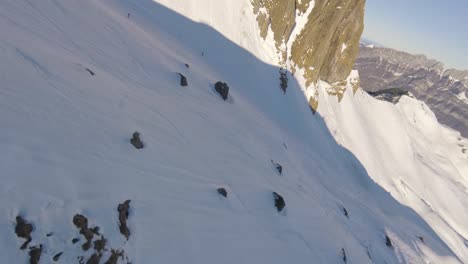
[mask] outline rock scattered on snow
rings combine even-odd
[[[349,217],[349,215],[347,209],[343,207],[343,213],[348,219]]]
[[[124,203],[120,204],[119,204],[117,209],[119,214],[119,223],[120,221],[119,227],[120,233],[125,236],[128,241],[128,239],[131,233],[127,225],[127,221],[129,214],[130,205],[131,200],[127,200]]]
[[[86,68],[86,72],[87,70],[90,74],[90,75],[94,76],[95,74],[93,71],[88,68]]]
[[[180,85],[184,87],[189,85],[188,84],[187,78],[183,75],[184,74],[179,73],[178,74],[180,77]]]
[[[38,264],[42,253],[42,243],[41,245],[32,247],[29,252],[30,260],[30,264]]]
[[[217,191],[219,194],[225,197],[227,197],[227,192],[225,188],[218,188]]]
[[[95,252],[87,261],[86,264],[99,264],[100,262],[101,256],[102,258],[102,253]]]
[[[393,248],[393,246],[391,240],[388,236],[387,234],[386,237],[386,243],[385,243],[389,248]]]
[[[283,169],[281,165],[277,163],[275,163],[272,159],[271,161],[272,163],[275,167],[280,175],[282,175],[282,171]]]
[[[15,232],[18,237],[26,239],[26,240],[19,249],[25,250],[31,240],[32,240],[31,235],[33,228],[32,224],[29,223],[20,216],[16,216],[16,223]]]
[[[342,258],[345,264],[346,262],[347,264],[347,258],[346,253],[344,248],[342,248]]]
[[[100,252],[104,250],[106,245],[107,241],[104,237],[105,236],[101,236],[101,239],[95,240],[94,243],[94,250],[97,250],[95,251]]]
[[[280,69],[279,74],[280,72],[280,86],[284,94],[285,94],[288,86],[288,82],[287,71],[283,69]]]
[[[275,201],[275,207],[277,208],[278,212],[280,212],[284,209],[285,205],[285,202],[282,196],[275,192],[273,192],[273,194]]]
[[[117,264],[118,259],[120,256],[123,260],[124,252],[122,251],[120,251],[112,249],[111,251],[111,255],[107,261],[103,264]]]
[[[225,101],[228,99],[229,87],[226,83],[218,81],[217,83],[216,81],[215,88],[216,92],[218,92]]]
[[[140,138],[140,134],[138,132],[134,132],[130,141],[131,144],[137,149],[141,149],[145,146],[144,145]]]
[[[99,231],[98,233],[99,228],[98,227],[92,228],[93,229],[88,228],[88,220],[85,216],[78,214],[76,214],[73,218],[73,222],[76,227],[80,229],[80,234],[82,234],[87,241],[82,245],[82,250],[86,251],[91,247],[91,243],[93,238],[95,234],[99,236]]]
[[[53,261],[58,261],[63,253],[64,252],[60,252],[56,254],[55,254],[53,258]]]

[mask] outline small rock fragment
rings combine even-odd
[[[73,245],[74,244],[80,241],[80,239],[78,238],[73,238],[72,241]]]
[[[420,236],[418,236],[418,238],[421,242],[425,243],[424,238]]]
[[[393,248],[392,242],[391,241],[389,237],[388,236],[387,234],[386,237],[386,244],[389,248]]]
[[[285,94],[288,86],[288,79],[286,70],[282,69],[281,68],[279,72],[280,74],[280,86],[284,94]]]
[[[90,73],[90,75],[94,76],[95,74],[93,71],[88,68],[85,69]]]
[[[190,64],[183,64],[187,67],[185,68],[190,68],[189,65]]]
[[[346,262],[347,264],[347,258],[346,253],[344,248],[342,248],[342,258],[345,264]]]
[[[225,101],[228,99],[229,87],[227,84],[219,81],[215,84],[215,88],[216,92],[218,92]]]
[[[218,188],[217,191],[219,194],[225,197],[227,197],[227,192],[225,188]]]
[[[281,175],[282,175],[282,171],[283,169],[281,165],[277,163],[275,163],[272,159],[271,161],[272,163],[275,167],[279,173]]]
[[[345,210],[347,209],[343,207],[343,213],[348,219],[349,217],[349,215],[347,210]]]
[[[32,239],[31,234],[33,230],[33,226],[25,220],[20,216],[16,216],[16,223],[15,232],[18,237],[26,239],[26,240],[19,249],[25,250],[28,245]]]
[[[47,233],[46,236],[49,237],[53,236],[53,232],[49,232],[51,233]]]
[[[179,73],[178,74],[180,77],[180,85],[184,87],[189,85],[188,84],[187,78],[183,75],[184,74]]]
[[[130,141],[131,144],[137,149],[141,149],[145,146],[144,145],[140,138],[140,134],[138,132],[134,132]]]
[[[30,258],[30,264],[38,264],[42,253],[42,244],[38,246],[40,247],[34,247],[30,248],[29,254]]]
[[[126,200],[124,203],[120,204],[119,204],[117,209],[119,214],[119,218],[120,226],[119,224],[120,233],[125,236],[128,241],[128,239],[131,233],[127,225],[127,221],[129,214],[129,210],[130,206],[129,205],[131,201],[132,200]]]
[[[275,201],[275,207],[277,208],[278,212],[280,212],[284,209],[285,205],[285,202],[282,196],[275,192],[273,192],[273,194]]]
[[[53,261],[58,261],[63,253],[64,252],[59,252],[61,253],[57,253],[55,256],[54,254]]]

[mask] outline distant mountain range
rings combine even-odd
[[[463,71],[452,69],[444,69],[444,65],[439,61],[427,58],[425,55],[416,55],[378,46],[367,40],[362,40],[360,47],[360,54],[355,64],[360,73],[362,87],[367,91],[374,92],[384,90],[397,88],[411,92],[415,97],[427,103],[429,107],[433,110],[440,122],[460,132],[464,137],[468,137],[468,71]]]

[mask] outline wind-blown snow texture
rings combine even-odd
[[[63,250],[60,263],[76,263],[78,255],[88,257],[72,239],[80,236],[71,219],[77,212],[88,217],[90,226],[98,226],[108,241],[107,248],[122,249],[131,263],[342,263],[344,248],[348,263],[453,263],[468,262],[464,238],[468,236],[466,224],[466,163],[456,140],[457,135],[438,125],[431,112],[417,101],[405,98],[397,107],[378,101],[359,91],[354,98],[349,90],[341,104],[321,91],[319,115],[313,116],[301,89],[303,81],[291,78],[286,95],[279,90],[278,68],[269,64],[275,55],[273,42],[261,40],[248,1],[193,1],[107,0],[45,1],[8,0],[0,2],[0,34],[7,37],[0,38],[0,154],[1,182],[0,189],[1,263],[27,263],[28,253],[19,249],[23,241],[15,236],[15,217],[19,214],[34,225],[31,245],[44,245],[40,263],[50,263],[53,256]],[[128,241],[119,233],[117,205],[131,199],[128,223],[131,233]],[[213,91],[216,80],[230,85],[229,98],[226,102]],[[145,148],[137,150],[128,142],[134,130],[140,132]],[[274,206],[273,191],[283,196],[287,207],[279,214]],[[178,72],[187,77],[189,85],[181,88]],[[227,190],[227,199],[216,193],[220,186]],[[281,177],[271,159],[283,166]],[[393,249],[385,245],[385,235],[392,239]],[[110,255],[105,252],[101,264]]]

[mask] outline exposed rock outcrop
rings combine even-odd
[[[372,96],[380,100],[386,101],[390,102],[394,104],[398,103],[401,97],[407,95],[405,96],[410,96],[409,92],[403,89],[397,88],[389,88],[391,89],[387,89],[379,91],[371,92],[373,91],[368,91],[367,93]]]
[[[307,81],[306,85],[308,86],[320,79],[332,83],[344,80],[350,73],[359,50],[359,40],[363,30],[363,24],[365,0],[317,0],[313,1],[309,0],[298,1],[294,0],[251,0],[260,30],[260,35],[265,39],[270,28],[273,33],[275,42],[278,51],[280,65],[289,65],[293,73],[296,66],[304,71],[304,76]],[[305,25],[301,28],[296,28],[296,23],[299,18],[303,19],[307,16]]]

